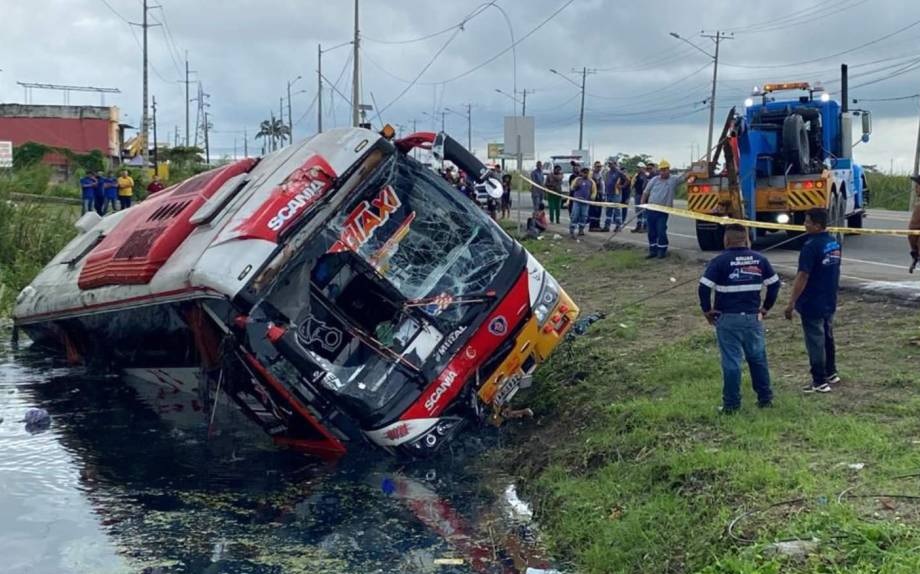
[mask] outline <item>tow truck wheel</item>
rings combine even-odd
[[[859,229],[863,228],[864,223],[863,223],[865,212],[863,211],[859,211],[847,217],[847,227],[855,229]]]
[[[724,228],[719,224],[701,221],[696,221],[696,234],[699,246],[702,251],[718,251],[723,249],[724,245],[723,240]]]

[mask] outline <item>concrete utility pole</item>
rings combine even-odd
[[[293,141],[293,123],[292,119],[291,86],[291,81],[287,81],[287,95],[288,103],[287,101],[288,117],[289,137],[291,144]]]
[[[701,34],[702,37],[709,38],[715,42],[715,50],[713,58],[713,75],[710,100],[709,126],[707,144],[707,155],[706,153],[707,164],[711,162],[712,156],[714,123],[716,99],[717,76],[719,56],[720,41],[724,39],[733,39],[733,36],[716,30],[715,34]]]
[[[148,0],[142,0],[143,15],[141,24],[143,35],[143,45],[142,49],[143,57],[143,103],[141,129],[141,135],[143,143],[141,155],[146,165],[149,154],[149,105],[148,88],[149,84],[148,77],[148,30],[152,25],[148,24],[148,11],[152,8],[159,8],[158,4],[153,6],[148,5]]]
[[[157,137],[157,127],[156,104],[156,100],[154,95],[152,98],[153,127],[153,154],[154,174],[156,171],[158,164]]]
[[[322,73],[322,49],[320,44],[318,44],[318,60],[317,77],[318,81],[317,90],[318,105],[317,118],[317,132],[322,134],[322,94],[323,90]]]
[[[588,73],[595,73],[595,70],[589,70],[584,66],[581,71],[582,75],[580,88],[581,92],[580,104],[579,123],[579,133],[578,150],[583,150],[583,141],[584,115],[585,92],[586,78]]]
[[[248,159],[248,133],[247,129],[244,128],[244,157]]]
[[[522,111],[521,113],[522,117],[526,116],[526,99],[528,91],[526,88],[522,90]]]
[[[209,135],[209,124],[208,113],[205,109],[204,114],[204,141],[206,157],[206,164],[210,165]]]
[[[359,0],[355,0],[354,19],[353,59],[352,100],[352,126],[357,128],[360,123],[360,79],[359,56]]]
[[[467,103],[467,112],[468,134],[468,149],[472,154],[471,131],[471,104]]]

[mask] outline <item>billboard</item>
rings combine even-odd
[[[12,168],[13,164],[13,149],[11,141],[0,141],[0,168]]]
[[[520,153],[524,159],[533,159],[535,151],[535,125],[533,116],[508,116],[504,118],[504,136],[505,148],[504,152],[506,157],[517,157],[519,152],[518,147],[518,143],[520,146]]]

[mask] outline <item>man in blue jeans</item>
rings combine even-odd
[[[833,322],[836,309],[841,259],[841,244],[826,230],[828,215],[826,209],[816,208],[808,211],[805,220],[805,227],[808,238],[800,251],[797,273],[788,305],[785,310],[785,317],[791,320],[796,310],[800,315],[804,333],[805,344],[809,359],[812,382],[803,389],[805,393],[826,393],[831,391],[831,385],[840,382],[836,367],[835,345],[833,331]]]
[[[95,210],[95,195],[98,182],[93,172],[88,172],[87,174],[80,178],[79,182],[82,190],[81,209],[81,214],[85,214],[89,211]]]
[[[569,232],[572,239],[576,238],[575,232],[577,226],[578,236],[583,236],[585,227],[588,223],[588,214],[589,204],[577,200],[592,200],[596,198],[596,188],[593,180],[590,175],[590,171],[587,167],[583,167],[581,171],[581,175],[572,181],[570,193],[571,212],[570,219]]]
[[[721,411],[725,415],[736,412],[741,406],[740,386],[743,358],[747,361],[758,406],[762,408],[772,406],[772,393],[765,344],[763,318],[776,302],[780,284],[779,279],[766,257],[748,247],[748,233],[742,225],[732,224],[725,227],[724,242],[725,250],[710,262],[700,282],[698,291],[701,309],[709,323],[715,325],[723,375],[723,397]],[[768,290],[761,306],[761,292],[764,286]],[[715,290],[715,304],[711,304],[711,292]]]
[[[670,163],[666,160],[661,160],[658,166],[659,174],[651,179],[647,184],[643,192],[642,203],[673,207],[676,190],[679,185],[688,180],[689,172],[685,172],[680,177],[673,177],[670,172]],[[648,209],[646,216],[648,231],[649,253],[646,258],[649,259],[666,257],[669,244],[667,233],[667,224],[669,214]]]

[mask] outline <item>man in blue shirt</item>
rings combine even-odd
[[[742,225],[732,224],[725,227],[724,240],[725,250],[710,262],[700,282],[698,291],[701,309],[709,323],[715,325],[723,375],[723,402],[721,410],[725,415],[736,412],[741,406],[740,388],[742,359],[746,359],[750,371],[753,389],[757,395],[759,408],[772,406],[772,393],[764,337],[763,318],[775,303],[779,289],[779,279],[766,257],[748,248],[748,232]],[[766,297],[761,305],[761,292],[763,287],[767,288]],[[715,290],[715,304],[711,304],[711,292]]]
[[[101,177],[103,190],[103,204],[102,215],[106,214],[110,207],[113,213],[118,211],[117,204],[118,184],[116,179],[110,172]]]
[[[841,244],[826,230],[828,214],[826,209],[816,208],[808,211],[805,220],[805,227],[808,238],[800,252],[798,269],[789,302],[785,310],[785,317],[791,320],[795,310],[799,313],[803,328],[806,348],[809,358],[812,382],[804,388],[805,392],[831,392],[831,385],[840,382],[836,369],[833,321],[837,303],[841,260]]]
[[[93,210],[95,207],[94,203],[95,199],[95,191],[98,184],[97,180],[93,173],[91,171],[79,179],[82,192],[81,209],[81,215]]]
[[[618,203],[622,202],[622,180],[624,176],[618,168],[615,158],[612,157],[607,159],[608,170],[606,174],[604,183],[605,195],[604,199],[608,202]],[[614,227],[614,232],[618,232],[622,225],[623,218],[620,208],[611,207],[607,207],[605,217],[603,231],[610,231],[612,224]]]
[[[588,223],[588,216],[589,204],[577,200],[594,200],[596,197],[596,187],[594,182],[587,167],[583,167],[581,171],[581,175],[572,181],[570,189],[570,195],[571,213],[570,217],[569,234],[572,239],[576,238],[575,232],[577,226],[578,236],[583,236],[585,227]]]

